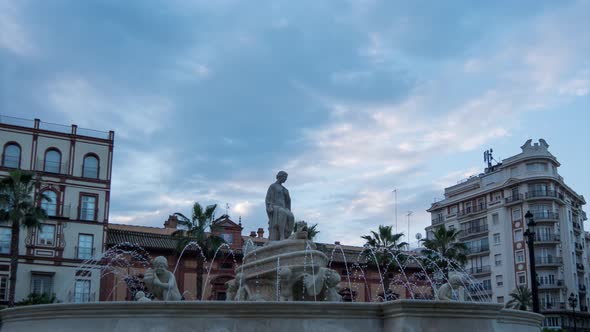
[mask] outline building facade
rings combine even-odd
[[[444,199],[433,204],[427,211],[431,213],[433,223],[425,230],[430,238],[434,229],[443,225],[448,229],[460,230],[460,240],[468,246],[467,272],[480,281],[484,288],[491,293],[494,302],[505,303],[511,299],[509,293],[522,284],[530,289],[531,279],[529,256],[524,234],[527,229],[525,214],[531,210],[535,223],[535,262],[541,311],[546,317],[544,327],[571,327],[573,311],[567,301],[572,292],[578,299],[576,308],[579,327],[590,327],[590,316],[588,312],[588,257],[583,222],[587,219],[582,207],[585,203],[585,199],[564,182],[558,171],[560,164],[548,150],[549,145],[542,138],[535,145],[529,140],[521,147],[522,152],[486,169],[484,173],[444,189]]]
[[[100,270],[93,265],[82,265],[85,261],[102,253],[108,220],[114,140],[114,131],[104,132],[79,128],[75,125],[65,126],[42,122],[38,119],[30,120],[0,116],[0,147],[2,151],[0,166],[0,177],[5,177],[15,169],[34,172],[38,182],[35,191],[49,197],[36,203],[46,211],[48,218],[42,221],[41,229],[22,229],[20,233],[15,301],[20,301],[32,293],[41,293],[55,294],[58,302],[88,302],[97,299],[100,287]],[[11,224],[3,221],[0,225],[0,304],[5,304],[9,296],[10,252]]]

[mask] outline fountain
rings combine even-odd
[[[144,277],[147,294],[142,288],[134,294],[135,301],[121,302],[65,303],[11,308],[0,311],[1,327],[0,332],[49,331],[60,332],[89,331],[154,331],[329,331],[451,331],[456,332],[471,331],[475,328],[482,331],[510,331],[537,332],[544,316],[533,313],[506,309],[500,304],[489,303],[489,297],[478,295],[479,290],[463,271],[454,270],[446,274],[424,255],[409,252],[389,253],[402,272],[391,283],[408,290],[411,299],[392,300],[385,290],[380,302],[341,302],[338,286],[341,281],[348,284],[350,290],[354,278],[365,279],[365,271],[360,267],[372,258],[377,259],[375,252],[360,252],[350,271],[343,248],[335,246],[329,258],[308,236],[305,222],[296,222],[290,210],[289,192],[282,185],[287,179],[287,173],[279,172],[276,182],[270,186],[266,200],[266,207],[269,218],[269,242],[260,247],[247,242],[241,265],[235,269],[235,279],[227,281],[227,301],[179,301],[181,294],[176,287],[173,272],[168,271],[164,257],[156,257]],[[347,280],[341,280],[341,275],[330,267],[338,248],[345,262]],[[409,277],[404,271],[412,266],[421,270],[422,283]],[[120,249],[103,254],[118,261],[122,256]],[[140,255],[139,261],[145,264],[150,256]],[[134,250],[122,253],[137,256]],[[427,295],[434,299],[418,299]]]

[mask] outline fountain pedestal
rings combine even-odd
[[[269,242],[266,246],[249,251],[244,257],[243,264],[236,271],[236,278],[228,283],[228,300],[247,301],[340,301],[340,297],[337,293],[337,286],[340,281],[340,277],[337,272],[326,267],[329,261],[328,257],[323,253],[317,250],[316,246],[312,241],[300,239],[289,239],[285,240]]]

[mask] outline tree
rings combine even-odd
[[[425,247],[433,251],[427,251],[424,255],[428,258],[426,265],[434,268],[431,264],[436,264],[443,272],[448,281],[449,271],[453,266],[456,268],[464,266],[467,260],[466,256],[467,248],[465,244],[458,241],[458,237],[460,231],[453,229],[447,229],[442,225],[435,230],[432,238],[422,240],[424,247]],[[438,271],[438,269],[433,269],[434,271]],[[454,262],[454,264],[449,262]]]
[[[405,242],[399,242],[401,237],[405,234],[401,233],[394,234],[391,226],[380,225],[377,232],[371,230],[371,235],[360,236],[366,241],[364,246],[365,250],[365,256],[369,264],[376,265],[378,266],[381,273],[384,288],[384,294],[385,300],[390,300],[388,294],[390,294],[389,289],[390,278],[389,277],[389,271],[401,271],[400,263],[404,260],[398,256],[397,262],[393,257],[403,250],[408,244]]]
[[[33,173],[16,170],[9,173],[10,176],[0,179],[0,221],[7,221],[12,223],[11,228],[11,255],[9,285],[9,306],[15,306],[15,292],[19,253],[19,244],[20,230],[21,226],[27,228],[41,228],[41,220],[47,217],[45,211],[34,204],[39,199],[49,199],[41,194],[34,195],[36,183]]]
[[[196,288],[197,290],[196,299],[202,300],[204,265],[205,259],[211,259],[216,251],[225,241],[220,237],[213,234],[214,228],[214,213],[217,207],[216,204],[207,206],[205,209],[196,201],[193,207],[192,216],[190,219],[178,212],[174,214],[178,219],[178,223],[187,229],[178,230],[172,233],[173,236],[178,238],[177,249],[179,253],[188,245],[192,242],[196,243],[202,252],[197,252]],[[212,232],[207,232],[208,228]]]
[[[532,294],[530,290],[525,286],[519,286],[509,294],[512,299],[506,303],[506,308],[516,309],[525,311],[532,306]]]

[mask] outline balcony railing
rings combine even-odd
[[[432,223],[433,225],[437,224],[444,223],[445,220],[444,217],[440,216],[438,217],[437,217],[433,219],[432,218]]]
[[[578,250],[583,251],[583,247],[582,244],[578,243],[575,243],[575,249]]]
[[[558,288],[562,288],[563,286],[563,282],[559,282],[559,281],[556,283],[539,283],[538,285],[539,289],[547,289]]]
[[[48,173],[61,174],[68,174],[69,168],[69,163],[67,162],[55,162],[47,160],[41,159],[37,159],[36,166],[35,164],[35,169],[36,171],[40,171]]]
[[[554,219],[558,220],[559,218],[559,214],[558,212],[548,211],[534,211],[533,214],[533,218],[537,221],[550,219]]]
[[[576,230],[580,231],[581,229],[581,225],[577,222],[573,222],[573,226],[574,230]]]
[[[580,263],[576,263],[576,266],[577,270],[584,271],[584,265]]]
[[[584,292],[586,292],[586,286],[581,284],[578,286],[579,291]]]
[[[470,227],[466,227],[462,229],[461,230],[460,237],[465,237],[474,234],[478,233],[487,232],[488,230],[488,225],[486,224],[482,225],[474,226]]]
[[[482,246],[477,246],[468,248],[467,253],[468,254],[476,254],[484,252],[489,251],[489,245],[480,245]]]
[[[558,234],[539,234],[537,233],[535,237],[535,242],[556,242],[560,241],[560,235]]]
[[[487,266],[473,267],[469,269],[468,268],[468,273],[473,275],[474,274],[490,273],[491,271],[491,266],[489,265],[485,265]]]
[[[517,195],[510,196],[505,198],[505,204],[509,204],[518,202],[523,200],[523,194],[515,194]]]
[[[557,198],[558,196],[556,191],[552,190],[532,190],[534,191],[529,191],[525,194],[525,198],[527,199],[536,198]]]
[[[460,217],[471,214],[481,212],[487,210],[487,205],[485,204],[481,204],[475,206],[466,208],[462,210],[458,211],[457,216]]]
[[[95,254],[95,248],[81,247],[76,246],[75,248],[76,254],[75,258],[84,260],[91,259]]]
[[[539,257],[535,257],[535,264],[553,264],[558,265],[562,263],[562,258],[560,257],[546,256],[548,257],[541,256],[537,256]]]

